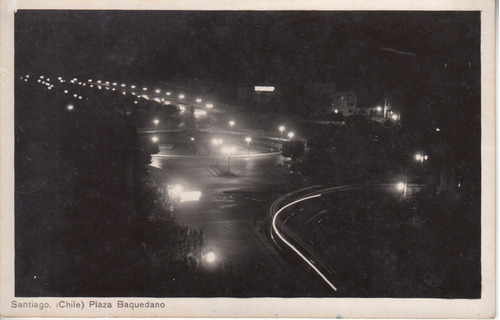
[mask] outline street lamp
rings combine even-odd
[[[377,109],[376,107],[377,112],[381,112],[382,111],[382,107],[378,106],[377,105]]]
[[[155,128],[155,132],[157,129],[157,127],[159,123],[159,120],[157,119],[154,120]]]
[[[223,153],[227,153],[227,173],[229,176],[230,172],[230,157],[231,153],[235,153],[233,152],[235,151],[233,146],[228,146],[222,149]]]
[[[216,147],[216,165],[218,165],[218,158],[219,152],[219,148],[223,141],[220,139],[219,139],[216,138],[212,140],[212,145],[213,143]]]
[[[399,117],[395,114],[394,115],[393,113],[392,118],[395,122],[398,118]]]
[[[284,126],[280,126],[279,128],[280,134],[280,142],[282,139],[282,134],[285,129],[285,127]]]
[[[292,138],[293,140],[294,134],[293,132],[289,132],[288,135],[289,138],[291,142]]]
[[[247,152],[249,155],[249,145],[252,140],[252,138],[250,137],[246,137],[245,140],[247,143]]]
[[[233,126],[235,125],[235,121],[231,120],[230,122],[229,120],[229,124],[231,128],[231,134],[233,131]]]
[[[423,162],[427,160],[428,160],[428,155],[416,154],[415,157],[416,160],[421,162],[420,163],[422,166],[423,164]]]
[[[158,138],[157,136],[153,136],[152,139],[153,142],[156,143],[157,143],[159,139]]]

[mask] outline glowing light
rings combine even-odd
[[[66,90],[62,91],[66,94],[68,93],[68,90]]]
[[[206,103],[206,108],[211,109],[213,108],[213,104],[209,103],[207,105]]]
[[[204,110],[198,110],[198,109],[194,111],[194,116],[197,117],[204,116],[208,113]]]
[[[289,132],[288,135],[288,136],[290,139],[291,141],[293,139],[294,135],[294,133],[293,132]]]
[[[214,263],[217,259],[217,257],[215,253],[213,252],[209,252],[204,256],[204,260],[208,263]]]
[[[157,136],[154,136],[151,138],[154,143],[157,143],[159,139],[158,138]]]
[[[117,86],[117,83],[115,82],[112,83],[113,86]]]
[[[166,95],[169,96],[171,95],[171,92],[166,92]]]
[[[137,87],[134,85],[129,86],[133,89],[135,89]]]
[[[143,91],[147,91],[147,87],[143,87],[142,89]]]
[[[156,88],[155,93],[160,93],[160,91],[161,90],[157,89]]]
[[[334,112],[336,114],[338,114],[339,110],[337,109],[335,109]]]
[[[395,122],[398,118],[399,117],[395,114],[394,115],[393,113],[392,118]]]
[[[180,99],[184,99],[185,97],[185,95],[184,94],[180,94],[179,97]]]
[[[400,191],[404,191],[405,187],[405,183],[403,182],[399,182],[396,186],[397,190]]]
[[[121,87],[126,87],[126,84],[121,84]]]
[[[201,103],[202,101],[202,99],[198,98],[196,100],[197,103]]]
[[[92,81],[92,79],[88,79],[88,82],[91,83]]]
[[[257,92],[274,92],[275,88],[274,86],[255,86],[254,89]]]
[[[199,201],[200,198],[202,194],[200,191],[180,191],[179,193],[180,201],[183,202],[195,201]]]
[[[70,111],[74,109],[74,106],[71,104],[70,104],[66,106],[66,109]]]

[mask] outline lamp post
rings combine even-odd
[[[291,142],[294,136],[294,133],[293,132],[289,132],[288,135],[288,136],[290,140]]]
[[[415,157],[416,160],[419,161],[421,166],[422,166],[424,161],[428,160],[428,155],[416,154]]]
[[[228,146],[224,148],[223,147],[223,152],[226,153],[227,153],[227,173],[229,176],[230,172],[230,156],[233,151],[234,153],[234,147],[232,146]]]
[[[155,131],[157,131],[158,123],[159,125],[159,120],[157,119],[154,120],[155,127]]]
[[[219,139],[216,138],[212,140],[212,145],[213,143],[216,147],[216,167],[219,163],[219,148],[223,141],[220,139]]]
[[[231,128],[231,133],[233,133],[233,126],[235,125],[235,121],[231,120],[230,122],[229,120],[229,124]]]
[[[285,129],[285,127],[284,126],[280,126],[279,128],[280,134],[280,141],[282,141],[282,134]]]
[[[245,140],[247,143],[247,154],[249,154],[249,145],[252,140],[251,137],[246,137]]]

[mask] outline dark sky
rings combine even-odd
[[[479,65],[479,12],[373,12],[263,11],[204,12],[196,11],[69,11],[21,10],[16,13],[16,65],[20,73],[31,70],[68,76],[103,77],[110,80],[177,81],[196,79],[203,81],[207,79],[230,83],[274,83],[335,82],[340,88],[363,87],[367,90],[380,90],[380,87],[389,88],[402,81],[417,68],[420,78],[429,76],[446,62],[461,64],[471,61]]]

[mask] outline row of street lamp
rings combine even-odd
[[[279,126],[278,130],[280,131],[280,141],[283,140],[283,131],[285,131],[285,127],[282,125],[283,126]],[[233,128],[235,124],[236,124],[234,120],[230,120],[229,123],[229,125],[231,129],[231,133],[233,133]],[[289,139],[292,140],[295,134],[293,133],[295,132],[289,132],[288,135]],[[246,142],[246,139],[245,140]]]

